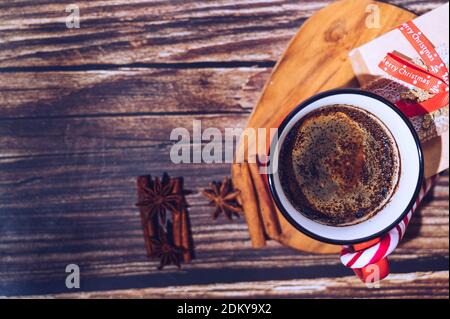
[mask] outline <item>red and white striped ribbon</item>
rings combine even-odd
[[[399,224],[380,238],[380,241],[376,244],[360,251],[354,251],[351,246],[344,246],[341,252],[341,262],[347,267],[355,269],[362,268],[375,263],[386,257],[393,252],[406,232],[406,229],[414,211],[416,210],[420,203],[427,193],[435,183],[439,175],[435,175],[425,181],[413,207]]]

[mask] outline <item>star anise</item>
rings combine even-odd
[[[233,220],[233,216],[240,217],[239,213],[242,212],[242,208],[240,206],[237,202],[237,196],[239,195],[239,191],[235,191],[232,186],[231,180],[229,178],[225,177],[223,182],[218,182],[214,181],[210,183],[209,188],[203,190],[202,194],[209,199],[211,204],[213,204],[216,208],[212,215],[213,219],[217,219],[217,217],[221,214],[225,215],[229,220]]]
[[[151,240],[152,246],[154,250],[154,255],[160,259],[160,264],[158,267],[159,271],[168,265],[175,265],[180,269],[180,260],[183,252],[183,248],[176,247],[168,242],[166,234],[161,231],[159,237],[153,237]]]
[[[181,194],[174,194],[173,189],[173,182],[165,172],[161,181],[157,176],[154,181],[150,180],[149,186],[141,185],[142,195],[142,199],[135,205],[143,209],[146,221],[151,220],[154,216],[158,216],[159,223],[164,226],[166,224],[167,214],[167,210],[176,213],[179,206],[183,198]]]

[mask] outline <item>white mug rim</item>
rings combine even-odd
[[[317,240],[327,243],[339,245],[348,245],[366,242],[379,237],[388,232],[398,224],[403,219],[413,206],[416,198],[419,194],[423,180],[423,173],[424,169],[423,156],[419,138],[413,126],[406,116],[398,110],[396,106],[384,98],[371,92],[364,91],[359,89],[335,89],[317,94],[299,104],[289,115],[284,118],[278,129],[278,137],[282,135],[284,130],[296,115],[299,112],[311,104],[321,99],[335,95],[344,94],[356,94],[375,99],[393,110],[408,127],[417,148],[417,152],[419,168],[416,186],[414,191],[406,207],[402,213],[398,215],[398,218],[389,225],[383,229],[367,236],[350,240],[336,239],[322,236],[311,231],[298,223],[291,215],[284,206],[278,194],[274,179],[274,175],[271,171],[267,174],[268,179],[269,189],[277,207],[290,224],[299,231]],[[271,163],[273,154],[270,154],[270,150],[276,149],[272,146],[269,151],[269,158]],[[279,143],[278,139],[275,139],[273,143]]]

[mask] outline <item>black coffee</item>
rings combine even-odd
[[[355,224],[374,216],[389,200],[396,189],[400,168],[400,162],[397,146],[389,130],[374,115],[350,105],[330,105],[311,112],[299,121],[289,132],[280,150],[279,174],[283,189],[289,200],[297,210],[307,217],[321,223],[336,226],[343,226]]]

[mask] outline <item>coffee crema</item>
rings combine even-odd
[[[299,120],[288,133],[280,150],[279,165],[279,175],[283,190],[292,205],[300,212],[308,218],[323,224],[335,226],[346,226],[359,223],[372,217],[384,207],[396,190],[400,169],[400,160],[397,145],[391,133],[380,120],[370,113],[352,105],[329,105],[311,112]]]

